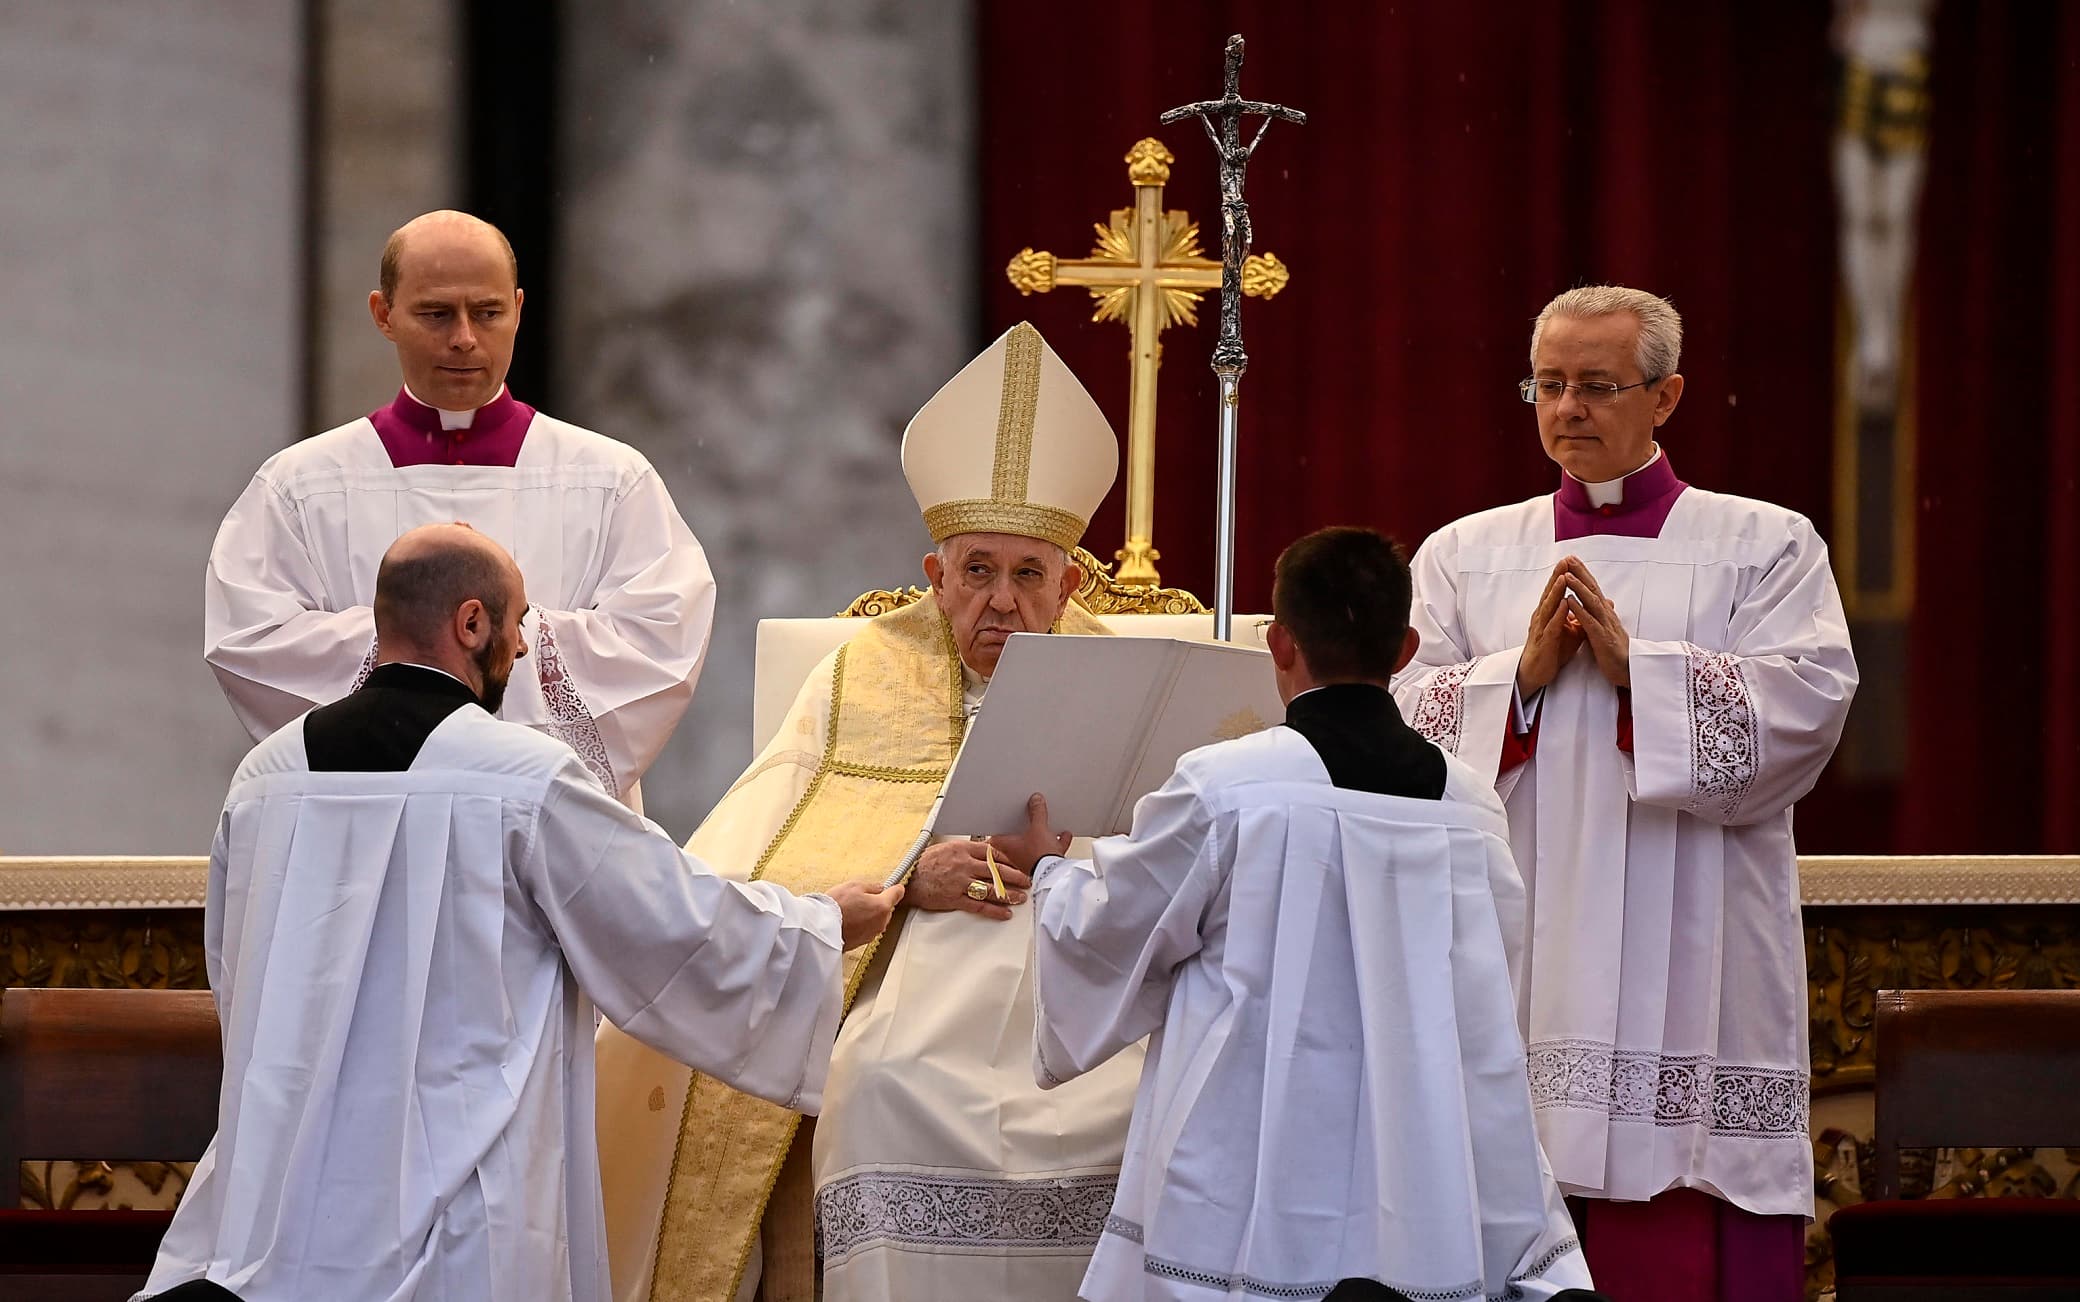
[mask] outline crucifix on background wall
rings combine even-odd
[[[1837,0],[1834,36],[1842,65],[1832,159],[1840,219],[1841,303],[1838,353],[1833,544],[1837,573],[1864,677],[1858,711],[1852,714],[1840,753],[1846,772],[1863,779],[1895,778],[1904,770],[1905,739],[1906,623],[1913,605],[1916,505],[1913,351],[1908,307],[1916,240],[1915,218],[1926,170],[1932,0]]]
[[[1197,226],[1183,210],[1163,210],[1163,192],[1175,157],[1155,138],[1143,138],[1126,155],[1129,178],[1135,188],[1135,207],[1112,211],[1109,224],[1095,226],[1096,244],[1088,259],[1065,259],[1027,247],[1009,262],[1007,278],[1023,294],[1050,291],[1058,285],[1087,287],[1097,305],[1093,321],[1123,321],[1130,330],[1131,368],[1125,544],[1117,553],[1119,582],[1158,584],[1157,551],[1152,542],[1157,375],[1161,359],[1160,333],[1171,324],[1194,325],[1200,295],[1221,285],[1222,263],[1201,256]],[[1268,300],[1285,287],[1291,272],[1273,254],[1252,255],[1243,266],[1243,291]]]

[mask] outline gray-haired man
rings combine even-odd
[[[1563,292],[1538,315],[1522,397],[1534,406],[1542,449],[1562,470],[1558,492],[1463,518],[1428,539],[1412,564],[1418,658],[1395,682],[1403,714],[1432,740],[1496,778],[1531,901],[1526,1041],[1541,1139],[1564,1191],[1585,1199],[1584,1243],[1597,1283],[1617,1302],[1790,1302],[1802,1296],[1802,1228],[1812,1212],[1804,961],[1790,809],[1815,783],[1839,737],[1858,676],[1825,546],[1809,521],[1777,505],[1692,488],[1678,479],[1655,437],[1681,400],[1681,318],[1666,300],[1638,290],[1598,285]]]

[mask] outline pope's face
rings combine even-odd
[[[985,678],[993,675],[1007,638],[1014,632],[1045,632],[1052,627],[1081,578],[1081,570],[1067,562],[1060,548],[1043,540],[1011,534],[977,533],[950,537],[941,551],[925,556],[924,567],[934,596],[950,624],[955,645],[965,665]]]
[[[401,257],[395,294],[386,302],[379,291],[371,297],[371,311],[381,332],[395,344],[405,384],[420,400],[445,410],[473,410],[495,399],[509,370],[524,294],[514,285],[510,263],[494,235],[459,224],[415,232]]]
[[[1620,392],[1606,405],[1590,405],[1571,387],[1556,401],[1539,403],[1535,409],[1541,443],[1547,455],[1576,479],[1592,483],[1613,480],[1641,467],[1651,455],[1655,431],[1674,410],[1682,389],[1682,376],[1676,375]],[[1534,359],[1534,379],[1556,379],[1567,383],[1606,382],[1629,387],[1646,380],[1637,363],[1638,318],[1629,311],[1595,318],[1556,317],[1545,323]]]

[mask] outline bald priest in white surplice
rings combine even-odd
[[[417,219],[392,236],[370,304],[378,327],[396,346],[405,386],[388,407],[282,450],[263,464],[224,520],[210,553],[206,588],[206,656],[239,719],[258,741],[311,707],[341,699],[363,681],[377,656],[371,607],[378,561],[393,539],[418,525],[461,520],[501,543],[517,559],[536,602],[527,619],[535,653],[515,676],[501,717],[545,732],[569,744],[607,788],[625,800],[684,714],[706,653],[714,607],[714,582],[703,552],[648,460],[624,443],[533,411],[504,387],[524,298],[510,246],[496,229],[466,214],[440,211]]]
[[[814,1295],[808,1209],[785,1182],[768,1213],[774,1179],[791,1146],[810,1161],[823,1302],[1073,1298],[1112,1197],[1139,1067],[1138,1047],[1070,1088],[1044,1094],[1030,1076],[1032,919],[1020,873],[1009,873],[1010,902],[992,900],[981,844],[960,839],[927,848],[887,942],[849,968],[855,997],[842,1028],[811,1152],[803,1155],[793,1115],[729,1091],[606,1027],[600,1032],[600,1144],[616,1297],[623,1302],[731,1302],[763,1282],[766,1302]],[[938,551],[925,559],[931,594],[870,621],[810,674],[776,735],[691,839],[697,853],[805,892],[827,873],[874,876],[895,866],[916,837],[1011,631],[1101,634],[1104,627],[1070,598],[1080,575],[1066,558],[1115,477],[1118,444],[1094,401],[1030,325],[1018,325],[960,372],[915,416],[904,437],[903,465]]]

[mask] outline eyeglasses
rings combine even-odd
[[[1619,394],[1631,389],[1650,386],[1659,382],[1658,378],[1625,385],[1602,381],[1574,383],[1531,377],[1521,381],[1518,387],[1521,399],[1526,403],[1545,404],[1559,401],[1568,389],[1574,390],[1579,400],[1586,405],[1601,406],[1614,402]]]

